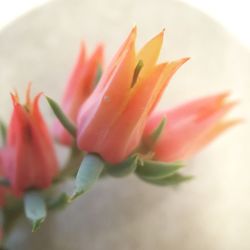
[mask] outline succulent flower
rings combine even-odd
[[[139,144],[142,136],[146,121],[152,111],[157,103],[169,81],[179,67],[188,60],[185,58],[175,61],[156,64],[161,49],[164,31],[162,32],[149,41],[137,54],[135,50],[136,28],[131,31],[129,36],[121,47],[104,73],[98,85],[83,105],[78,116],[77,125],[77,142],[80,149],[90,153],[97,153],[106,161],[110,163],[118,163],[126,159]]]
[[[41,94],[38,94],[32,101],[30,98],[30,88],[28,88],[26,95],[26,102],[24,105],[20,104],[18,95],[15,93],[11,94],[14,108],[7,133],[7,142],[5,146],[2,150],[2,159],[5,175],[8,179],[14,192],[17,194],[29,189],[34,188],[40,189],[47,188],[51,183],[58,171],[58,164],[51,136],[40,112],[38,104]]]

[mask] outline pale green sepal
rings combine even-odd
[[[163,117],[160,123],[159,124],[154,130],[151,134],[150,137],[151,143],[153,143],[154,144],[160,137],[166,125],[167,121],[166,117]]]
[[[144,162],[143,160],[143,165],[139,165],[136,170],[136,173],[140,176],[144,178],[152,179],[153,180],[157,179],[161,179],[169,176],[172,175],[180,169],[183,165],[179,162],[168,163],[156,161],[146,160]]]
[[[54,100],[47,96],[46,97],[47,101],[55,115],[61,123],[66,130],[74,137],[76,137],[76,128],[75,126],[64,113],[60,107]]]
[[[188,176],[182,175],[178,173],[176,173],[168,177],[166,177],[162,179],[154,179],[146,178],[139,176],[139,178],[140,178],[146,182],[156,185],[161,186],[176,186],[184,182],[189,181],[193,179],[193,176]]]
[[[75,187],[72,195],[70,196],[68,201],[70,202],[76,198],[80,195],[89,191],[98,179],[104,169],[105,163],[100,157],[94,154],[89,154],[84,157],[84,158],[81,164],[75,179]]]
[[[107,171],[111,176],[118,177],[123,177],[128,175],[132,173],[136,170],[139,157],[137,154],[134,154],[124,161],[122,163],[114,165],[107,165],[106,167]]]
[[[47,211],[45,201],[40,192],[32,190],[33,191],[27,191],[24,196],[24,209],[26,218],[28,218],[32,223],[32,232],[36,231],[40,226],[43,221],[45,220],[47,213]]]

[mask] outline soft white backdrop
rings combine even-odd
[[[225,0],[182,0],[182,1],[187,3],[201,10],[221,23],[229,32],[233,34],[246,46],[250,49],[250,34],[249,23],[250,23],[249,6],[250,2],[247,0],[235,0],[231,1]],[[52,0],[0,0],[0,29],[17,17],[34,8]]]

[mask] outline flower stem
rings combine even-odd
[[[84,152],[80,151],[76,146],[72,147],[70,155],[68,160],[64,167],[61,171],[59,175],[55,178],[54,183],[55,184],[57,184],[61,182],[66,179],[71,178],[76,175],[78,169],[84,156]]]

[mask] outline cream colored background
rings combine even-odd
[[[221,24],[247,47],[250,48],[250,32],[247,32],[248,28],[248,23],[250,22],[249,9],[249,1],[245,0],[233,0],[229,1],[225,0],[209,0],[211,1],[203,0],[176,0],[189,4],[205,13],[210,16],[216,20]],[[0,28],[5,26],[19,16],[24,14],[28,11],[40,6],[41,5],[54,0],[7,0],[0,0]],[[102,2],[105,4],[105,1]]]
[[[179,2],[169,1],[130,1],[108,0],[104,1],[76,0],[71,1],[61,0],[44,7],[15,22],[0,34],[0,89],[1,93],[0,106],[0,115],[7,119],[10,111],[10,101],[7,93],[14,87],[22,90],[29,80],[33,81],[34,90],[45,90],[48,95],[58,99],[71,68],[78,50],[80,40],[84,39],[91,48],[100,41],[106,42],[108,59],[129,31],[132,25],[137,24],[139,29],[138,44],[141,44],[166,27],[166,37],[162,57],[172,59],[190,55],[192,59],[177,73],[166,92],[159,108],[169,106],[199,96],[227,89],[231,90],[241,102],[234,115],[249,118],[250,60],[249,51],[242,47],[217,24],[203,14]],[[88,194],[61,213],[51,216],[38,233],[26,235],[29,225],[17,229],[10,243],[11,249],[100,250],[127,249],[146,250],[158,249],[163,250],[241,250],[250,249],[250,204],[249,200],[250,186],[250,173],[248,159],[250,154],[249,141],[249,124],[247,122],[226,134],[192,160],[184,171],[196,176],[195,180],[176,189],[158,188],[138,181],[134,176],[120,180],[110,178],[102,181]],[[48,112],[45,105],[43,109]]]

